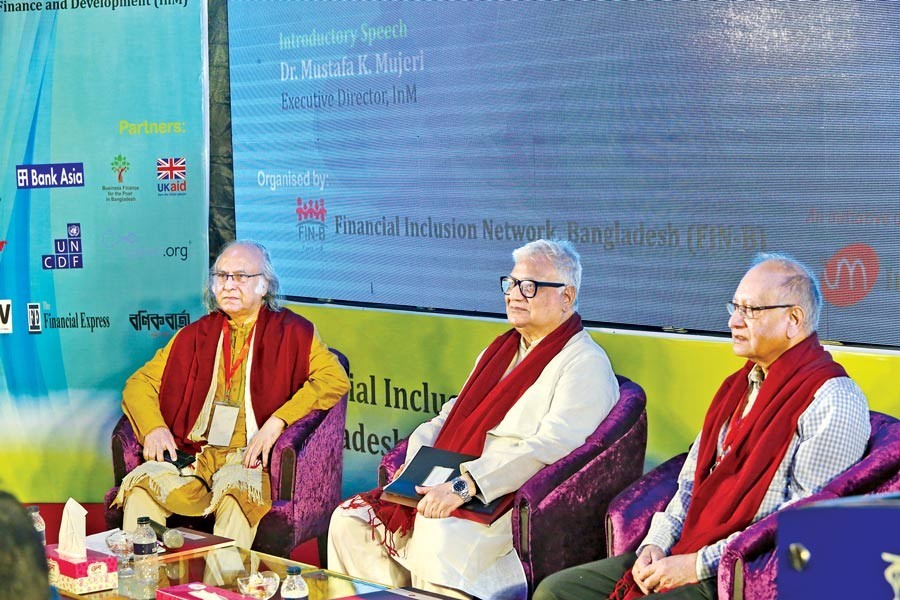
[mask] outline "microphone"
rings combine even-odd
[[[150,521],[150,525],[164,545],[168,548],[173,549],[177,549],[183,546],[184,542],[184,538],[182,533],[175,529],[171,529],[151,519]]]

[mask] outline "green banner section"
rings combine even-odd
[[[457,394],[480,352],[509,325],[504,321],[296,304],[291,308],[314,321],[326,342],[346,354],[350,361],[353,386],[345,433],[344,496],[372,488],[376,484],[377,467],[383,453],[420,423],[435,415],[442,402]],[[727,339],[600,330],[591,330],[591,334],[607,352],[616,373],[629,377],[645,389],[648,400],[649,437],[646,465],[651,466],[687,449],[701,428],[706,408],[724,378],[743,364],[743,360],[733,355]],[[832,349],[835,356],[867,394],[871,409],[900,416],[900,390],[895,383],[900,367],[900,354],[856,349]]]

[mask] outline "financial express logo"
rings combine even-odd
[[[823,286],[822,293],[826,300],[833,305],[842,307],[854,305],[864,299],[871,291],[877,279],[879,272],[879,262],[878,255],[872,247],[866,244],[857,243],[846,246],[837,251],[826,263],[824,267]]]

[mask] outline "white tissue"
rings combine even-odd
[[[73,499],[69,498],[65,505],[60,526],[58,550],[60,555],[70,559],[86,559],[86,509]]]

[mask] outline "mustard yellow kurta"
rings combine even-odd
[[[213,513],[223,497],[230,495],[237,500],[251,526],[255,527],[271,506],[270,487],[267,470],[244,468],[241,463],[248,440],[256,431],[256,423],[247,420],[247,366],[251,368],[251,377],[265,377],[265,367],[251,363],[252,348],[234,376],[226,401],[225,368],[220,343],[212,405],[201,414],[191,433],[191,439],[204,442],[216,404],[229,404],[238,408],[238,417],[229,445],[218,447],[205,445],[193,465],[179,472],[170,464],[149,460],[125,477],[115,503],[123,503],[130,489],[139,487],[147,491],[157,503],[172,513],[195,516]],[[336,404],[349,388],[349,381],[342,367],[315,331],[310,349],[308,381],[273,414],[289,426],[315,409],[327,409]],[[123,409],[142,444],[146,435],[157,427],[166,426],[160,410],[158,395],[162,377],[175,336],[171,341],[127,381],[123,395]],[[250,344],[254,321],[238,325],[229,321],[231,332],[231,357],[238,357],[246,344]]]

